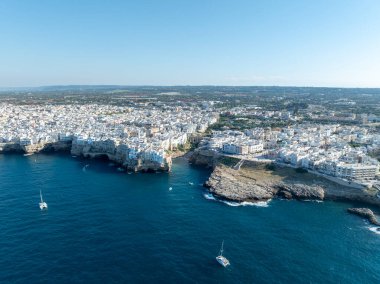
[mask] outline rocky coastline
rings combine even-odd
[[[380,206],[380,198],[377,197],[377,190],[366,188],[361,189],[344,186],[320,176],[315,175],[311,173],[301,173],[292,168],[265,163],[251,162],[245,161],[242,167],[238,171],[232,166],[240,160],[232,159],[226,163],[218,153],[204,149],[197,149],[189,159],[192,164],[213,168],[213,172],[205,183],[204,186],[217,198],[229,201],[242,202],[246,201],[251,202],[267,201],[273,198],[304,200],[336,200],[357,201],[369,204]]]
[[[380,226],[380,222],[377,219],[373,211],[367,208],[348,208],[347,210],[349,213],[357,215],[366,219],[372,224],[378,226]]]
[[[48,143],[41,143],[29,145],[21,145],[18,143],[0,143],[0,153],[22,153],[26,154],[53,152],[70,152],[72,145],[71,141],[58,141],[60,142]]]
[[[113,162],[119,166],[129,171],[140,172],[156,172],[158,171],[167,172],[171,171],[172,161],[170,156],[167,157],[163,163],[159,163],[138,158],[134,159],[129,159],[126,154],[127,153],[114,148],[106,149],[98,147],[95,143],[93,146],[84,146],[76,144],[71,141],[58,141],[60,142],[48,143],[41,143],[23,146],[18,143],[0,143],[0,154],[5,153],[11,153],[30,154],[41,153],[64,152],[69,153],[74,156],[94,159],[99,158],[105,158],[105,159]]]

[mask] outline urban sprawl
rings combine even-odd
[[[171,152],[190,142],[197,141],[202,136],[201,146],[222,155],[237,157],[243,160],[268,160],[286,166],[304,169],[315,173],[347,182],[365,185],[374,184],[379,171],[379,161],[371,157],[371,153],[380,149],[380,135],[361,125],[319,124],[315,122],[302,122],[288,112],[275,114],[283,120],[292,120],[295,124],[282,127],[255,127],[251,129],[237,130],[226,129],[216,130],[208,129],[219,120],[220,114],[212,101],[205,102],[176,105],[161,103],[147,103],[134,106],[122,106],[91,104],[77,105],[73,104],[61,105],[15,105],[6,103],[0,104],[0,151],[9,145],[18,145],[23,149],[36,145],[61,142],[69,142],[72,149],[81,149],[77,154],[91,153],[103,153],[114,157],[118,157],[117,161],[124,165],[154,163],[163,167],[171,164]],[[230,113],[245,111],[244,108],[229,110]],[[268,115],[265,111],[255,111],[255,115]]]

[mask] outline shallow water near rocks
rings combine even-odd
[[[380,235],[370,230],[371,226],[361,218],[347,213],[345,209],[356,205],[351,203],[272,200],[265,206],[233,206],[205,197],[206,190],[200,186],[209,176],[209,171],[191,166],[183,159],[175,160],[171,174],[128,174],[110,166],[106,162],[76,159],[68,155],[34,155],[25,157],[21,155],[0,155],[0,283],[133,283],[137,282],[166,283],[380,283]],[[224,269],[216,262],[215,257],[219,251],[223,239],[226,256],[232,265]],[[41,211],[38,206],[40,188],[49,207],[48,211]]]

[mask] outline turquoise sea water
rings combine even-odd
[[[354,204],[333,202],[308,202],[272,200],[267,207],[247,206],[230,206],[224,203],[204,198],[205,191],[200,184],[206,180],[209,174],[207,170],[192,167],[179,158],[175,163],[171,174],[130,174],[119,172],[106,162],[75,159],[69,156],[51,155],[35,155],[27,157],[20,155],[0,155],[0,283],[277,283],[380,283],[380,235],[369,230],[370,225],[357,216],[350,215],[344,210]],[[225,255],[231,262],[231,267],[223,268],[216,263],[215,259],[223,239],[225,243]],[[40,188],[49,207],[48,211],[41,211],[38,207]]]

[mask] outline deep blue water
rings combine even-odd
[[[19,155],[0,155],[0,283],[234,283],[380,283],[380,236],[369,230],[370,225],[357,216],[350,215],[344,210],[353,204],[348,203],[326,202],[321,203],[274,200],[266,207],[247,206],[233,207],[220,202],[206,199],[201,185],[210,174],[206,170],[192,167],[183,160],[176,160],[171,174],[128,174],[119,172],[106,162],[75,159],[69,156],[47,155],[37,155],[26,157]],[[229,258],[231,266],[224,269],[216,263],[215,259],[223,239],[225,242],[225,256]],[[40,188],[50,208],[43,213],[38,207]],[[90,165],[84,170],[84,164]]]

